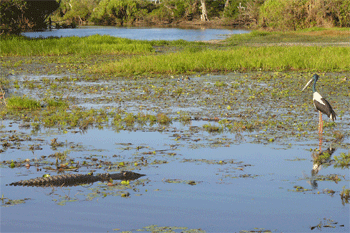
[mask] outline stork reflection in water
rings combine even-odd
[[[332,155],[335,151],[336,149],[332,147],[330,147],[323,151],[317,152],[313,152],[311,156],[313,160],[313,166],[311,172],[311,177],[310,177],[303,173],[305,180],[306,178],[307,183],[311,185],[312,189],[316,189],[318,188],[317,179],[317,175],[318,173],[321,169],[323,164],[329,164],[331,160]]]

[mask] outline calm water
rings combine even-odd
[[[78,37],[88,36],[96,34],[104,35],[108,35],[125,38],[143,40],[177,40],[182,39],[188,41],[205,41],[217,39],[225,39],[229,35],[235,34],[250,33],[246,30],[213,29],[189,29],[167,28],[138,28],[114,27],[92,26],[86,26],[82,27],[73,29],[62,29],[49,31],[39,32],[27,32],[22,34],[29,37],[57,37],[80,36]]]
[[[125,161],[130,162],[143,155],[151,163],[138,172],[146,174],[143,184],[127,189],[130,193],[130,197],[124,199],[117,194],[118,189],[97,183],[90,186],[84,186],[55,188],[8,186],[4,185],[14,181],[39,177],[46,173],[54,175],[57,173],[44,169],[38,172],[36,166],[10,169],[6,166],[2,167],[1,182],[1,194],[12,199],[31,198],[24,204],[1,208],[1,231],[110,231],[114,229],[134,231],[150,225],[185,227],[192,229],[200,228],[209,232],[237,232],[241,230],[252,230],[256,227],[263,228],[278,232],[301,232],[310,231],[310,226],[315,226],[324,218],[339,222],[335,229],[331,228],[325,230],[334,232],[349,231],[349,205],[342,205],[338,193],[333,196],[322,193],[325,188],[337,190],[348,182],[344,180],[337,184],[330,181],[318,182],[318,187],[313,191],[303,192],[293,192],[295,184],[311,190],[312,188],[305,176],[310,176],[312,165],[309,141],[294,148],[285,148],[271,144],[269,146],[247,143],[232,144],[228,147],[210,147],[211,142],[202,142],[204,146],[193,148],[193,141],[181,143],[174,141],[172,130],[168,132],[135,132],[91,129],[84,133],[71,133],[63,134],[56,131],[44,131],[32,137],[32,141],[22,142],[22,148],[41,140],[48,141],[56,136],[60,142],[77,143],[74,150],[68,146],[61,147],[59,151],[69,150],[68,156],[82,162],[90,156],[113,162]],[[54,153],[48,144],[44,143],[41,150],[33,152],[24,149],[21,153],[16,149],[9,149],[2,155],[1,160],[36,158]],[[322,175],[337,173],[348,177],[348,170],[335,170],[332,166],[321,170]],[[182,181],[194,180],[197,184],[192,186],[185,183],[167,183],[166,179],[176,179]],[[10,128],[4,128],[3,132],[10,129],[29,134],[30,130],[19,128],[15,122]],[[209,136],[214,141],[225,137],[232,138],[231,134]],[[201,133],[193,136],[204,138],[210,135]],[[156,160],[164,160],[168,163],[152,164]],[[213,164],[207,161],[224,161],[224,164]],[[89,169],[81,168],[78,173],[88,173]],[[300,161],[290,161],[297,157],[305,159]],[[139,151],[136,146],[147,146]],[[143,153],[149,151],[156,151],[150,155]],[[97,173],[107,172],[98,168]],[[167,153],[172,152],[177,155],[171,156]],[[347,151],[339,150],[337,154]],[[181,131],[181,125],[176,130]],[[235,163],[225,163],[231,160]],[[249,175],[245,179],[242,175]],[[345,227],[338,226],[345,223]]]

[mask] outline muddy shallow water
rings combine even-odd
[[[334,168],[334,159],[323,165],[319,173],[312,177],[311,172],[314,165],[312,155],[317,152],[319,144],[317,130],[318,115],[312,107],[312,91],[299,92],[311,74],[297,73],[239,73],[184,77],[180,76],[155,78],[90,80],[75,74],[33,74],[22,72],[5,76],[19,86],[8,89],[11,95],[24,95],[41,100],[48,96],[65,99],[69,104],[68,112],[94,109],[104,116],[104,112],[108,113],[102,122],[94,121],[86,127],[73,126],[67,121],[59,119],[57,125],[45,126],[46,115],[34,114],[34,119],[28,119],[23,115],[10,114],[3,116],[1,133],[1,192],[3,196],[1,210],[1,231],[177,231],[239,232],[244,231],[302,232],[312,231],[349,232],[349,204],[339,196],[343,187],[349,188],[349,169]],[[324,74],[318,87],[331,103],[338,114],[336,124],[331,123],[324,117],[325,124],[322,148],[336,147],[333,157],[350,152],[348,95],[349,83],[343,80],[347,74]],[[23,187],[5,185],[16,181],[61,173],[116,173],[124,170],[137,172],[147,175],[127,184],[115,180],[116,186],[108,186],[106,182],[70,187]],[[139,113],[155,115],[162,113],[172,120],[167,123],[142,121]],[[131,114],[136,121],[129,125],[125,119]]]

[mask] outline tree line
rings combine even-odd
[[[350,27],[350,0],[52,0],[40,1],[18,0],[1,0],[0,8],[1,28],[14,32],[29,28],[36,29],[43,27],[48,23],[48,16],[52,13],[52,20],[83,25],[89,24],[102,25],[177,25],[181,23],[202,22],[225,25],[232,25],[251,28],[263,28],[275,30],[294,30],[312,27]]]

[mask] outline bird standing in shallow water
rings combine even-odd
[[[302,90],[302,91],[306,89],[310,84],[313,80],[313,102],[315,107],[319,112],[319,134],[322,135],[323,128],[322,113],[326,114],[330,119],[334,121],[336,118],[336,114],[331,106],[328,101],[321,96],[316,90],[316,83],[319,77],[317,74],[314,74],[312,78],[309,81],[304,87]]]

